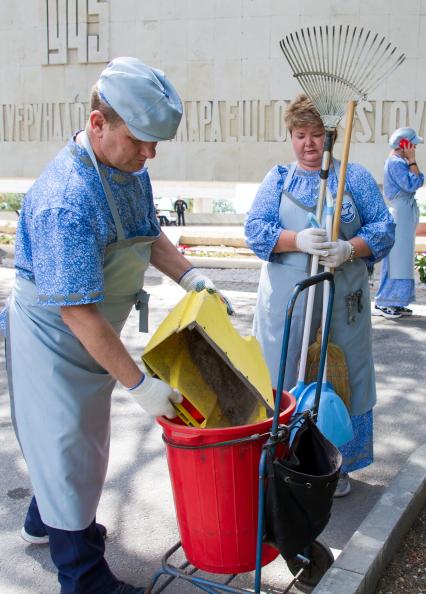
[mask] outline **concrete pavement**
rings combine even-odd
[[[159,427],[118,387],[113,396],[111,459],[106,483],[97,518],[108,526],[107,557],[113,569],[121,579],[134,583],[146,583],[159,566],[161,556],[178,538],[167,467]],[[423,371],[426,367],[424,340],[426,325],[426,291],[420,287],[418,294],[419,301],[415,308],[416,316],[398,321],[373,318],[374,353],[376,364],[379,400],[375,410],[375,464],[353,474],[353,491],[350,496],[335,502],[331,520],[321,538],[339,555],[387,490],[391,482],[405,466],[406,459],[424,443],[424,396]],[[18,536],[31,494],[29,478],[11,427],[3,352],[0,361],[0,471],[2,478],[0,489],[0,593],[5,594],[49,594],[57,591],[56,577],[47,548],[24,544]],[[208,270],[219,287],[227,289],[237,311],[234,324],[242,334],[249,334],[256,295],[255,271]],[[154,329],[184,293],[179,287],[150,268],[147,277],[148,290],[151,294],[150,329]],[[278,559],[264,569],[263,590],[270,593],[282,591],[290,576],[283,561]],[[136,318],[133,314],[125,328],[123,337],[130,352],[137,359],[150,336],[136,331]],[[0,301],[4,300],[12,284],[13,270],[0,267]],[[166,590],[172,594],[180,594],[199,591],[187,584],[174,583]],[[238,577],[238,585],[248,588],[252,587],[252,574]],[[341,590],[330,590],[335,594],[347,594],[358,591],[344,586]]]

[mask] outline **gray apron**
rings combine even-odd
[[[416,227],[419,221],[419,209],[415,197],[415,192],[411,193],[400,190],[394,198],[388,201],[390,211],[396,223],[395,234],[395,242],[388,256],[389,266],[389,278],[394,279],[414,280],[414,274],[415,247]]]
[[[331,340],[343,349],[348,366],[351,392],[351,415],[359,415],[371,409],[376,400],[375,376],[372,355],[372,340],[369,287],[367,270],[364,262],[360,259],[346,263],[334,271],[336,288],[331,329]],[[259,341],[271,375],[272,386],[276,387],[278,376],[286,309],[287,304],[295,284],[308,276],[309,258],[307,254],[296,252],[273,254],[271,261],[262,263],[253,328],[254,334]],[[279,214],[282,228],[299,231],[309,226],[308,215],[315,212],[315,207],[306,207],[287,191],[296,167],[292,164],[286,177],[281,198]],[[286,391],[296,385],[303,331],[306,296],[301,295],[294,309],[284,385]],[[361,226],[360,218],[351,194],[345,191],[341,216],[340,238],[347,240],[355,236]],[[316,290],[310,342],[313,342],[321,322],[322,302],[322,290]],[[339,161],[333,160],[337,176],[340,168]]]
[[[63,322],[59,307],[38,306],[37,291],[34,283],[18,276],[12,297],[9,311],[8,370],[14,427],[26,461],[42,519],[46,525],[63,530],[78,530],[86,528],[94,519],[106,473],[109,455],[111,394],[116,382],[91,356]],[[151,245],[156,237],[137,237],[125,239],[122,224],[107,181],[100,173],[92,149],[84,143],[100,176],[117,231],[117,241],[107,247],[104,260],[105,300],[97,306],[119,335],[133,306],[144,302],[146,311],[147,296],[142,290],[144,275],[150,259]]]

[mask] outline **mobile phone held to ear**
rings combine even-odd
[[[406,149],[410,147],[410,141],[408,139],[402,138],[404,139],[401,139],[399,144],[399,148],[404,149]]]

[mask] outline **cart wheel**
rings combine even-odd
[[[317,540],[316,540],[311,544],[309,557],[310,563],[298,578],[301,584],[309,586],[315,586],[320,581],[322,577],[334,561],[334,558],[330,548]],[[301,561],[296,558],[293,558],[286,561],[288,567],[291,573],[295,575],[299,572],[303,565]]]

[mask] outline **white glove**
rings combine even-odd
[[[176,417],[176,412],[172,404],[182,402],[183,398],[181,394],[173,389],[166,383],[161,380],[152,377],[145,373],[143,382],[137,387],[129,391],[139,405],[148,413],[153,416],[165,416],[171,419]]]
[[[296,247],[301,251],[313,255],[322,256],[326,256],[331,245],[327,238],[327,234],[325,229],[314,227],[309,227],[297,233],[296,238]]]
[[[198,271],[196,268],[190,268],[184,273],[179,281],[179,285],[188,292],[193,291],[199,292],[205,289],[209,292],[218,294],[223,303],[227,306],[227,311],[229,315],[233,315],[235,313],[232,305],[228,298],[227,298],[219,291],[217,289],[211,279]]]
[[[336,268],[340,266],[344,263],[350,258],[352,249],[350,242],[344,240],[338,239],[337,241],[331,242],[331,246],[326,256],[320,257],[319,262],[322,265],[329,268]]]

